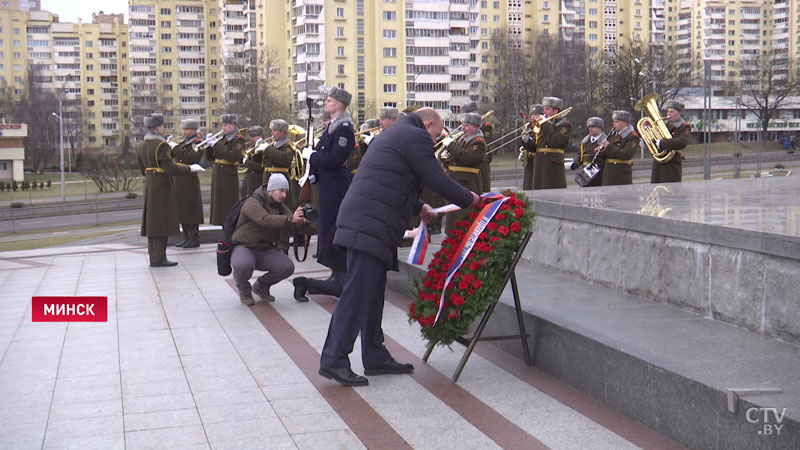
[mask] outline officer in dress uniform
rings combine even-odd
[[[151,267],[164,267],[174,266],[178,263],[166,259],[166,249],[169,236],[179,234],[176,206],[171,176],[187,175],[204,169],[198,164],[187,165],[175,162],[171,156],[171,150],[163,135],[164,116],[153,112],[144,118],[144,124],[148,130],[137,150],[138,162],[142,174],[145,178],[144,189],[144,200],[141,230],[141,235],[148,237],[148,254]]]
[[[199,178],[196,173],[191,173],[187,176],[175,176],[173,180],[177,204],[177,215],[183,231],[184,240],[176,245],[176,247],[189,248],[199,247],[199,225],[204,223],[203,206]],[[180,125],[184,134],[184,139],[172,149],[173,154],[176,161],[185,165],[199,164],[203,157],[203,152],[195,150],[195,146],[202,141],[202,136],[198,133],[199,121],[192,119],[187,119],[182,121]]]
[[[364,134],[365,131],[379,126],[379,119],[367,119],[360,127],[359,132],[362,133],[357,139],[357,144],[348,158],[347,163],[348,170],[350,171],[351,175],[355,175],[362,158],[366,152],[369,144],[374,137],[374,134]]]
[[[276,119],[271,121],[269,125],[271,135],[273,142],[263,151],[263,166],[261,170],[263,174],[263,179],[262,183],[267,183],[270,177],[274,173],[282,173],[289,181],[289,192],[284,203],[291,211],[295,210],[299,203],[299,192],[300,188],[297,180],[289,179],[289,169],[295,154],[288,137],[289,123],[282,119]]]
[[[566,188],[566,175],[564,165],[564,152],[569,142],[572,126],[563,116],[555,122],[549,121],[540,125],[540,130],[535,139],[536,149],[536,156],[534,160],[534,168],[533,189]],[[561,111],[563,107],[563,101],[556,97],[544,97],[542,102],[544,118],[549,117]],[[542,116],[536,115],[532,118],[537,121],[542,120]]]
[[[632,115],[627,111],[616,110],[612,114],[613,129],[607,140],[603,144],[603,152],[605,156],[605,162],[602,185],[617,185],[632,184],[632,158],[639,149],[639,137],[630,123]]]
[[[341,202],[349,186],[351,178],[346,162],[355,145],[355,137],[353,121],[346,109],[353,95],[341,88],[331,87],[324,105],[325,111],[331,114],[331,121],[324,131],[314,150],[304,149],[304,158],[308,158],[313,173],[319,186],[319,205],[317,225],[318,243],[318,262],[332,270],[332,277],[326,280],[311,279],[297,276],[294,280],[296,300],[304,301],[306,293],[332,295],[337,297],[341,294],[346,270],[346,258],[343,250],[333,245],[333,239],[336,229],[336,219]]]
[[[447,144],[447,151],[451,154],[446,168],[450,176],[461,185],[474,192],[481,192],[482,180],[479,168],[485,159],[486,153],[486,143],[480,129],[481,117],[478,113],[465,113],[462,119],[462,129],[464,133],[461,139]],[[455,223],[465,217],[468,212],[460,210],[447,214],[446,230],[448,231],[453,228]]]
[[[587,128],[589,133],[581,142],[578,158],[574,162],[571,167],[572,170],[579,170],[589,165],[592,161],[596,153],[600,151],[600,146],[608,136],[603,132],[604,120],[599,117],[590,117],[587,121]],[[605,158],[599,155],[596,161],[601,168],[600,173],[589,183],[583,187],[598,186],[602,186],[602,169],[605,164]]]
[[[543,107],[540,103],[529,106],[529,113],[530,127],[521,135],[522,143],[520,150],[521,154],[519,157],[524,167],[523,190],[533,190],[534,168],[535,164],[534,162],[536,154],[536,143],[535,136],[530,135],[532,128],[535,123],[534,116],[541,116],[543,113]]]
[[[245,140],[237,128],[238,120],[235,114],[222,114],[221,119],[224,137],[204,151],[206,159],[214,162],[212,175],[210,223],[214,225],[223,225],[227,215],[239,198],[239,188],[238,167],[243,157],[242,153],[245,148]]]
[[[655,183],[678,182],[682,181],[682,164],[683,156],[681,150],[687,147],[691,129],[691,125],[685,121],[682,117],[684,109],[684,103],[672,100],[667,105],[666,111],[668,118],[667,127],[673,137],[670,139],[660,139],[656,144],[661,151],[676,151],[672,159],[665,162],[659,162],[654,159],[652,167],[651,179],[651,183]]]
[[[242,185],[242,198],[252,194],[263,184],[262,165],[263,153],[254,151],[254,148],[259,140],[263,140],[265,133],[265,129],[261,126],[256,125],[248,128],[247,133],[250,142],[246,144],[250,156],[244,161],[243,165],[245,169],[244,179]]]
[[[490,164],[492,161],[493,153],[489,153],[492,149],[488,147],[488,143],[492,141],[493,131],[493,125],[487,120],[483,120],[479,128],[483,134],[484,141],[487,145],[487,153],[480,165],[481,184],[482,192],[490,192]],[[471,101],[461,106],[461,114],[472,113],[480,114],[477,102]]]

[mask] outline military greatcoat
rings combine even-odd
[[[190,173],[185,176],[177,176],[173,178],[174,187],[177,203],[177,213],[179,223],[187,225],[198,225],[204,223],[203,207],[201,193],[199,178],[197,173]],[[199,144],[203,138],[198,134],[185,138],[185,139],[172,150],[176,161],[187,165],[200,163],[204,154],[200,151],[195,151],[193,145]]]
[[[239,199],[239,187],[238,166],[242,160],[242,152],[245,148],[245,141],[243,136],[236,131],[226,136],[211,147],[207,148],[205,152],[206,159],[214,162],[212,174],[211,202],[210,223],[214,225],[223,225],[228,212]]]
[[[262,164],[262,184],[267,183],[270,176],[274,173],[281,173],[289,179],[289,193],[284,203],[290,211],[294,212],[299,203],[298,199],[300,188],[297,180],[291,180],[289,172],[295,153],[288,139],[284,138],[277,142],[274,142],[267,147],[263,153]]]
[[[572,126],[567,120],[562,118],[555,123],[547,122],[540,126],[540,131],[536,137],[536,156],[534,160],[534,166],[533,189],[566,188],[566,176],[564,164],[564,151],[569,143]]]
[[[603,177],[603,185],[615,185],[632,184],[632,158],[639,149],[639,137],[636,133],[631,125],[629,125],[617,133],[612,133],[608,139],[608,144],[603,152],[605,156],[605,163]]]
[[[142,174],[145,178],[144,189],[144,203],[141,227],[141,235],[149,237],[165,237],[179,233],[175,198],[172,184],[171,175],[185,175],[191,173],[189,166],[175,162],[170,155],[170,148],[166,141],[160,136],[149,133],[137,149],[138,163]]]
[[[679,121],[669,122],[667,127],[673,137],[670,139],[665,139],[661,140],[660,151],[669,151],[673,150],[677,151],[671,160],[667,162],[661,163],[654,160],[652,166],[651,183],[680,182],[682,179],[682,164],[683,156],[681,152],[688,144],[689,138],[691,131],[691,125],[681,118]]]

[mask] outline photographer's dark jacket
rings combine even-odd
[[[242,207],[238,221],[232,239],[234,245],[241,245],[251,248],[263,250],[275,247],[282,249],[288,249],[288,238],[294,229],[292,221],[292,212],[286,206],[271,199],[266,192],[266,187],[262,185],[253,193],[266,199],[266,210],[256,198],[248,198]]]

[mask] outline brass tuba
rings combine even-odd
[[[289,139],[291,148],[293,152],[293,157],[289,169],[289,180],[298,181],[305,173],[307,161],[302,158],[302,145],[307,139],[303,137],[306,133],[306,130],[302,127],[292,124],[289,128],[287,135]]]
[[[672,136],[664,122],[664,118],[661,116],[657,101],[660,96],[658,93],[651,93],[639,100],[634,107],[636,111],[642,111],[646,112],[647,116],[640,119],[637,123],[637,129],[649,151],[655,160],[660,163],[669,162],[675,155],[676,151],[661,151],[657,145],[657,141],[663,139],[671,139]]]

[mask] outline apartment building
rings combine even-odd
[[[223,67],[223,36],[221,29],[224,13],[224,3],[217,0],[198,0],[189,2],[178,0],[129,0],[130,71],[132,132],[135,139],[144,136],[143,117],[154,111],[162,112],[165,116],[165,129],[167,134],[178,134],[180,121],[187,118],[199,119],[202,129],[212,132],[220,129],[219,116],[224,112]]]
[[[58,21],[58,16],[48,12],[36,10],[16,11],[2,9],[0,13],[0,89],[15,96],[23,95],[29,76],[43,88],[53,90],[62,100],[65,138],[76,147],[120,146],[129,135],[130,131],[125,125],[129,114],[129,100],[127,48],[127,28],[121,15],[95,14],[91,23],[63,23]]]

